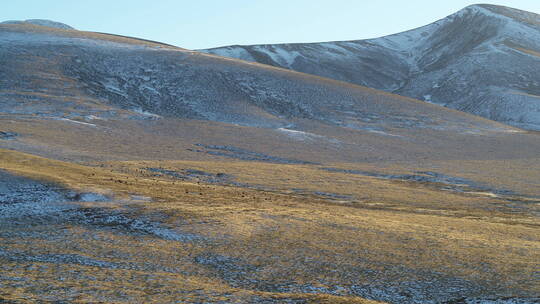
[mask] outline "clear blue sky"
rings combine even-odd
[[[93,0],[3,0],[0,9],[0,21],[28,19],[49,19],[65,23],[81,30],[104,32],[139,37],[163,42],[190,49],[208,48],[233,44],[250,44],[300,42],[311,42],[373,38],[414,28],[433,22],[478,1],[458,0],[444,1],[422,0],[379,0],[373,1],[349,0]],[[503,0],[482,2],[503,5],[540,13],[540,0]]]

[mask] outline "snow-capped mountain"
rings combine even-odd
[[[540,129],[540,15],[506,7],[490,5],[473,5],[434,23],[417,29],[376,39],[336,42],[243,46],[232,46],[203,50],[208,53],[276,66],[362,85],[442,105],[527,129]]]
[[[280,128],[289,127],[294,119],[309,119],[331,125],[371,131],[384,132],[389,128],[415,128],[444,129],[462,132],[472,129],[511,130],[509,127],[434,105],[352,84],[239,60],[234,60],[147,41],[119,36],[70,30],[48,30],[43,26],[0,25],[0,111],[15,114],[36,114],[53,117],[64,117],[67,112],[106,117],[115,115],[121,111],[129,111],[134,115],[152,115],[209,120],[249,126]]]

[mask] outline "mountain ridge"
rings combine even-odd
[[[9,20],[1,22],[0,23],[1,24],[29,24],[47,27],[60,29],[71,30],[75,30],[75,28],[63,23],[51,20],[45,19],[29,19],[25,20]]]
[[[296,78],[320,85],[331,87],[330,91],[324,91],[326,95],[332,96],[334,90],[349,90],[361,92],[380,99],[386,98],[403,100],[403,102],[426,108],[440,109],[435,107],[395,95],[373,89],[308,74],[241,61],[225,59],[224,58],[140,40],[119,36],[77,31],[64,33],[43,33],[23,28],[17,30],[10,26],[0,38],[6,45],[5,52],[15,55],[22,48],[34,49],[46,42],[49,48],[73,57],[72,62],[66,62],[58,66],[49,66],[46,70],[50,72],[60,68],[61,77],[71,76],[73,81],[82,82],[96,94],[101,98],[106,98],[109,103],[117,103],[125,107],[138,107],[145,111],[162,115],[171,114],[170,110],[163,112],[159,107],[164,103],[175,109],[184,108],[179,113],[186,115],[195,109],[196,115],[191,118],[206,118],[212,120],[217,119],[225,122],[238,123],[260,122],[260,119],[237,120],[239,118],[256,114],[241,114],[235,111],[246,108],[244,106],[218,109],[211,105],[212,112],[206,112],[204,104],[218,101],[192,101],[208,95],[214,89],[200,90],[199,97],[192,96],[186,89],[179,93],[189,100],[181,102],[173,97],[171,90],[178,90],[161,83],[158,79],[152,80],[151,74],[162,74],[160,69],[148,68],[148,72],[135,72],[136,66],[120,55],[128,50],[150,56],[156,51],[168,52],[165,57],[174,56],[195,61],[197,65],[186,65],[174,63],[187,71],[196,66],[200,66],[205,72],[215,69],[210,62],[219,63],[225,70],[216,70],[204,77],[214,80],[220,87],[228,83],[221,91],[236,94],[256,112],[263,110],[270,114],[272,125],[279,121],[278,126],[283,127],[289,124],[284,122],[286,118],[305,115],[333,123],[343,123],[343,119],[359,119],[349,115],[338,119],[319,108],[328,102],[315,96],[312,101],[294,105],[289,94],[295,95],[297,92],[284,93],[283,89],[287,87],[284,82],[288,78]],[[232,67],[263,72],[269,76],[275,72],[285,78],[267,78],[265,84],[260,83],[261,76],[236,75],[228,69]],[[5,63],[5,72],[4,89],[10,87],[15,91],[19,85],[11,84],[16,77],[21,72],[10,71],[11,66],[24,63],[17,60]],[[96,54],[90,55],[78,51],[72,47],[83,47]],[[101,57],[106,55],[103,60],[110,63],[108,67],[96,61],[93,56]],[[224,118],[227,111],[233,111],[236,118],[232,120]],[[129,75],[138,75],[137,88],[131,86],[130,81],[136,81]],[[191,82],[190,88],[198,88],[200,84],[187,79],[181,80]],[[344,102],[350,99],[346,94],[336,99]],[[351,100],[351,105],[345,108],[359,106],[358,101]],[[167,88],[168,93],[160,92],[159,87]],[[96,75],[95,68],[99,68],[102,75]],[[281,107],[287,104],[292,107],[288,109]],[[45,53],[48,49],[42,48],[40,52]],[[55,83],[46,83],[46,88]],[[47,92],[52,92],[57,89],[51,88]],[[139,65],[145,66],[144,59]],[[114,70],[114,75],[107,75]],[[139,103],[132,100],[141,100]],[[101,77],[106,78],[100,82]],[[275,87],[278,82],[280,87]],[[127,105],[134,102],[133,106]],[[27,88],[23,91],[32,90]],[[27,76],[33,78],[37,76]]]
[[[358,84],[436,103],[515,126],[536,129],[540,128],[540,100],[513,94],[514,89],[534,95],[540,95],[535,67],[540,67],[540,62],[532,55],[540,52],[540,18],[537,14],[499,6],[481,4],[469,6],[452,15],[428,25],[400,33],[373,39],[316,43],[278,44],[272,45],[233,46],[202,50],[209,53],[272,65]],[[436,81],[457,77],[443,88]],[[514,75],[522,71],[526,79],[520,79]],[[472,85],[483,89],[473,90]],[[462,83],[473,84],[466,87]],[[484,65],[481,69],[475,65]]]

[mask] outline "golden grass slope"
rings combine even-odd
[[[402,184],[337,174],[318,175],[308,166],[300,166],[237,162],[113,162],[84,166],[46,159],[3,149],[0,153],[1,169],[20,175],[59,183],[67,187],[115,194],[120,198],[136,194],[153,198],[152,202],[138,204],[131,215],[135,217],[157,217],[164,223],[212,240],[208,243],[181,244],[145,236],[136,237],[99,230],[73,223],[66,226],[30,226],[24,229],[39,231],[64,231],[62,238],[27,241],[2,238],[0,242],[14,250],[36,254],[56,253],[81,254],[114,263],[151,261],[164,267],[179,267],[188,276],[171,273],[101,269],[71,264],[25,263],[3,262],[3,274],[30,279],[47,285],[34,286],[34,290],[26,288],[4,288],[2,296],[6,299],[42,300],[46,297],[64,296],[63,287],[72,290],[71,300],[78,302],[129,299],[163,302],[180,299],[196,302],[202,299],[247,301],[260,298],[291,299],[317,303],[370,303],[346,294],[342,298],[324,295],[265,293],[248,284],[238,288],[219,271],[196,264],[188,256],[226,256],[243,261],[258,269],[257,278],[261,281],[324,288],[354,284],[388,285],[414,280],[420,282],[435,272],[442,276],[478,283],[481,287],[472,295],[501,294],[533,295],[539,292],[535,277],[539,257],[538,221],[525,214],[507,213],[504,209],[491,211],[487,207],[491,203],[481,198],[449,194],[421,186]],[[260,184],[273,189],[265,190],[183,181],[148,174],[142,169],[150,166],[173,169],[188,168],[237,174],[240,181]],[[301,186],[309,191],[314,184],[325,190],[333,184],[338,193],[346,189],[368,199],[344,202],[306,193],[291,193],[282,182],[271,176],[287,176],[288,187]],[[89,275],[92,279],[92,288],[85,286]],[[112,202],[111,208],[126,208]],[[182,297],[172,291],[184,290]],[[87,239],[93,233],[101,236]]]

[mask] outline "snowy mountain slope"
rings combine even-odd
[[[69,118],[75,114],[108,118],[122,114],[147,118],[160,116],[210,120],[249,126],[276,128],[290,127],[292,119],[309,119],[331,125],[363,130],[383,132],[389,128],[413,128],[444,129],[457,132],[485,130],[492,131],[513,131],[509,127],[433,105],[367,88],[277,68],[195,52],[147,41],[109,35],[56,29],[47,32],[41,27],[30,27],[22,25],[0,25],[0,32],[0,88],[1,112],[13,114],[38,114],[44,117]]]
[[[528,129],[540,129],[540,73],[540,15],[501,6],[487,5],[473,5],[434,23],[417,29],[376,39],[338,42],[246,46],[233,46],[204,50],[208,53],[262,63],[363,85],[435,103]]]

